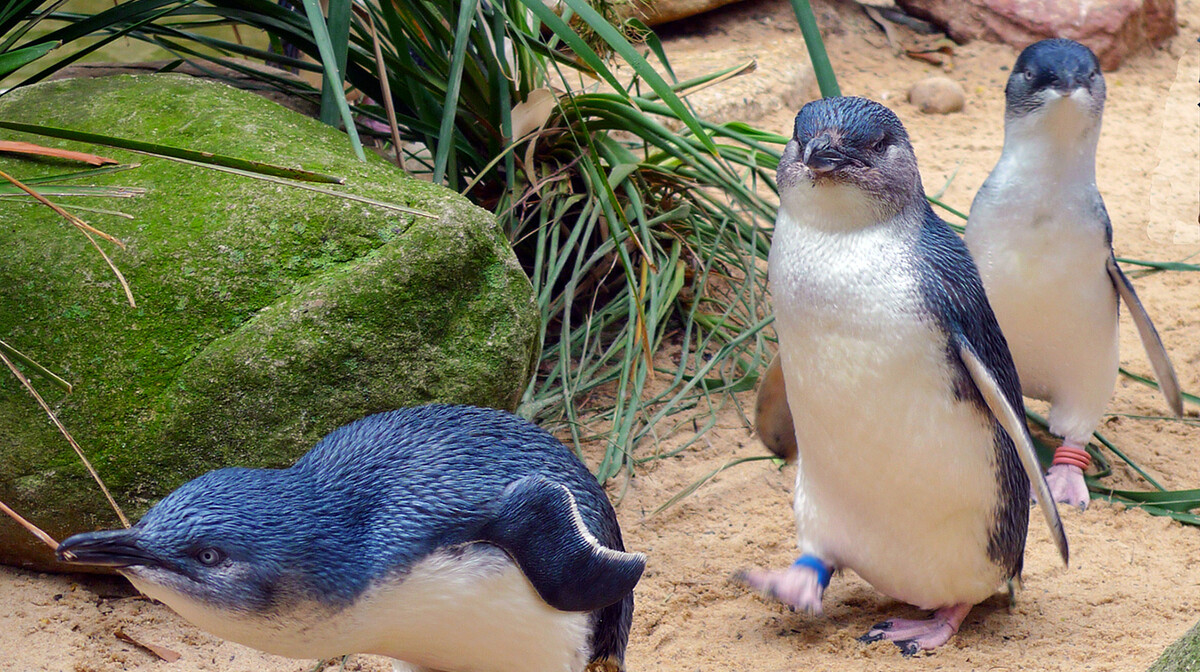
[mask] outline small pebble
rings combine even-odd
[[[908,91],[908,101],[916,105],[921,112],[929,114],[946,114],[961,111],[965,103],[965,93],[962,87],[955,81],[945,77],[930,77],[914,84]]]

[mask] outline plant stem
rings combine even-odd
[[[815,72],[822,97],[836,97],[842,95],[821,37],[819,28],[810,4],[809,0],[792,0],[792,5],[798,21]]]

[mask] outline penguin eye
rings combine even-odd
[[[884,152],[887,146],[887,135],[881,137],[873,143],[872,150],[878,153]]]
[[[212,567],[222,562],[225,558],[224,554],[219,550],[215,548],[203,548],[195,553],[194,558],[204,566]]]
[[[1025,80],[1030,81],[1034,79],[1034,73],[1032,69],[1028,69],[1023,72]]]

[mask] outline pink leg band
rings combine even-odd
[[[1086,450],[1066,445],[1061,445],[1056,450],[1052,464],[1057,465],[1064,464],[1076,466],[1082,470],[1086,470],[1092,461]]]

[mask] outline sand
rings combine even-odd
[[[1070,569],[1062,568],[1038,515],[1032,517],[1022,590],[1013,606],[1002,593],[974,609],[955,638],[935,653],[904,661],[890,643],[861,644],[854,638],[888,615],[917,616],[916,610],[881,596],[851,573],[835,578],[825,596],[823,617],[792,613],[728,581],[733,571],[750,566],[784,566],[795,557],[789,493],[795,470],[755,461],[723,472],[680,504],[657,516],[647,515],[676,492],[735,457],[761,454],[762,447],[732,407],[705,438],[676,458],[650,463],[630,481],[618,508],[628,547],[649,554],[648,570],[636,590],[637,607],[627,659],[630,671],[787,670],[1142,670],[1200,617],[1200,529],[1095,501],[1087,512],[1062,510],[1073,553]],[[1200,71],[1200,0],[1180,0],[1180,35],[1161,49],[1140,53],[1108,77],[1108,101],[1099,152],[1098,182],[1112,218],[1117,255],[1177,261],[1200,252],[1200,227],[1197,223],[1200,158],[1197,75]],[[144,671],[226,671],[301,672],[314,663],[273,657],[216,639],[192,627],[163,606],[140,598],[119,580],[53,576],[0,568],[0,669],[77,672]],[[883,36],[853,8],[820,6],[817,11],[830,31],[827,44],[844,92],[883,100],[899,114],[911,133],[927,190],[937,192],[952,178],[943,199],[964,211],[998,157],[1002,139],[1003,85],[1016,54],[1011,48],[976,42],[957,49],[949,72],[891,53]],[[708,44],[713,53],[794,50],[797,39],[786,0],[747,0],[690,27],[672,29],[669,45]],[[1174,360],[1185,390],[1200,389],[1200,274],[1158,273],[1134,281]],[[1103,422],[1103,430],[1169,488],[1200,487],[1200,426],[1112,415]],[[965,111],[947,116],[925,116],[904,100],[909,84],[938,73],[960,81],[968,95]],[[1109,407],[1114,414],[1164,415],[1166,405],[1153,390],[1121,379]],[[1138,373],[1150,370],[1129,316],[1121,317],[1122,364]],[[795,109],[776,108],[751,121],[776,132],[789,133]],[[115,637],[116,630],[182,654],[171,664]],[[382,658],[352,655],[346,670],[390,670]],[[1109,482],[1115,487],[1144,489],[1148,486],[1128,470],[1119,468]],[[689,437],[668,437],[667,446]]]

